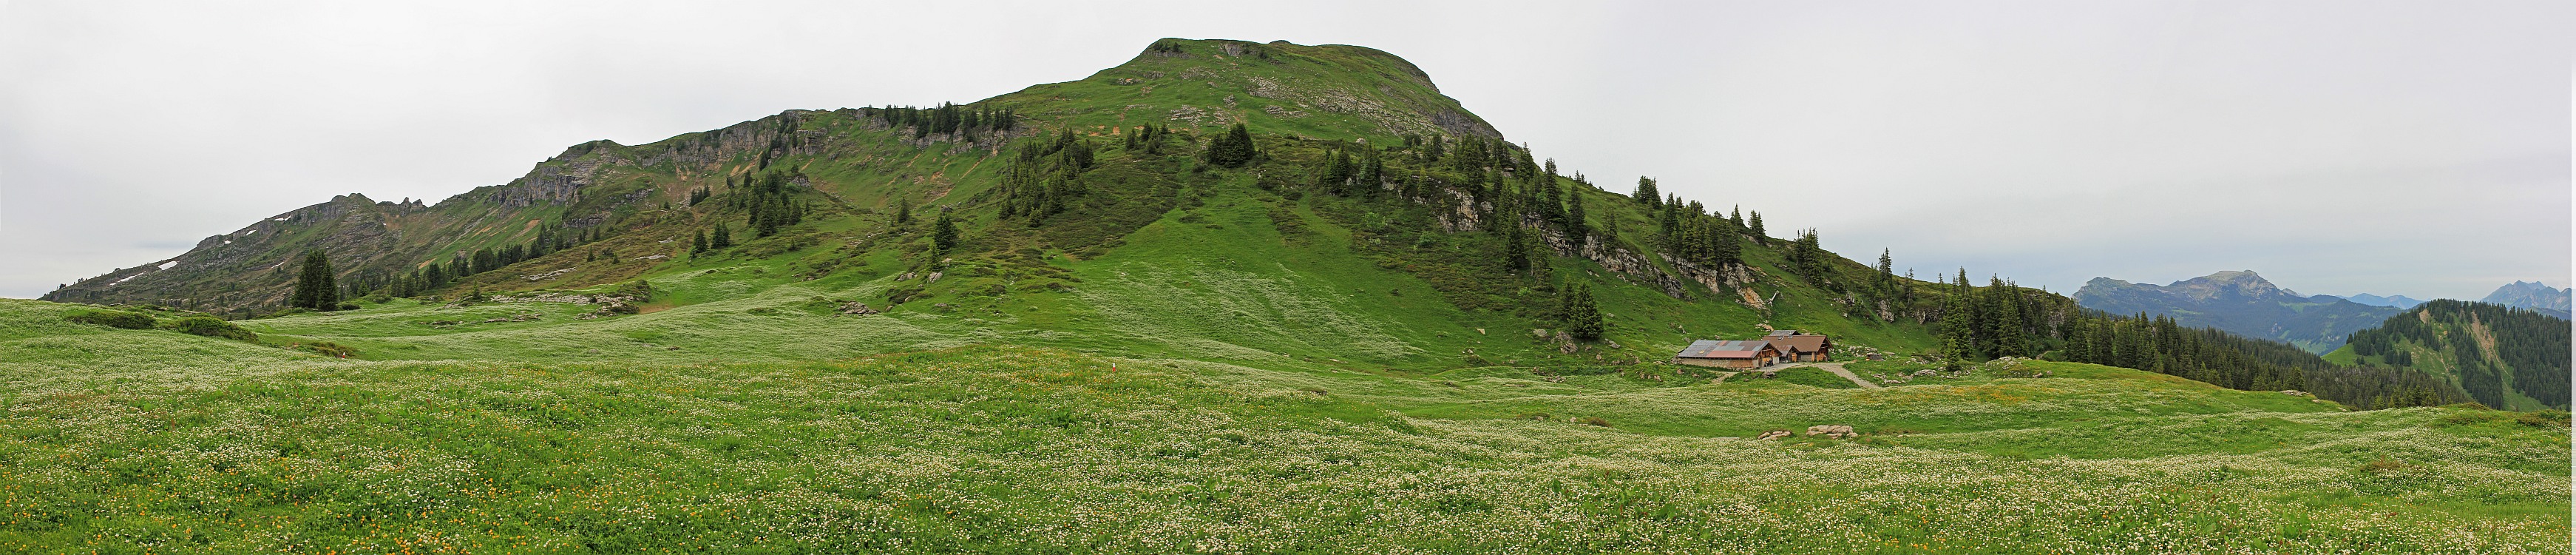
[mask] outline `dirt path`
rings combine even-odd
[[[1866,389],[1881,389],[1882,386],[1858,377],[1844,367],[1844,363],[1836,362],[1818,362],[1816,363],[1800,363],[1818,367],[1840,376]]]

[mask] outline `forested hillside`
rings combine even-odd
[[[2432,301],[2393,317],[2379,327],[2354,334],[2348,353],[2358,362],[2413,369],[2454,384],[2481,403],[2496,407],[2524,410],[2543,408],[2565,409],[2569,406],[2570,322],[2522,308],[2446,299]]]

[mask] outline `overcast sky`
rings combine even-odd
[[[1885,248],[1927,277],[1960,268],[2069,292],[2096,275],[2158,283],[2247,268],[2298,292],[2475,298],[2513,279],[2569,285],[2572,4],[2565,2],[1943,2],[1405,3],[1129,3],[1115,10],[1072,3],[614,2],[0,2],[0,261],[0,296],[34,297],[64,282],[174,256],[206,237],[339,194],[437,199],[511,179],[569,145],[602,137],[633,145],[794,109],[966,101],[1090,75],[1167,36],[1368,45],[1405,57],[1512,139],[1621,193],[1641,174],[1690,199],[1761,210],[1774,234],[1817,227],[1827,248],[1864,260]]]

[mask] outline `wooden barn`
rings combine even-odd
[[[1706,340],[1694,342],[1675,356],[1674,363],[1733,369],[1754,369],[1770,366],[1781,359],[1781,352],[1766,340]]]
[[[1819,334],[1801,334],[1794,330],[1775,330],[1765,335],[1764,340],[1770,342],[1779,352],[1784,362],[1822,362],[1828,360],[1833,344],[1827,336]]]

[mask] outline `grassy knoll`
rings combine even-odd
[[[61,322],[70,305],[0,300],[0,550],[79,552],[851,552],[1872,552],[2561,552],[2568,547],[2568,446],[2563,422],[2524,421],[2509,413],[2436,408],[2357,412],[2278,393],[2230,391],[2168,376],[2088,365],[2042,362],[2051,378],[1994,378],[1873,390],[1816,388],[1778,379],[1713,384],[1676,367],[1487,367],[1428,374],[1094,355],[1059,348],[971,346],[794,361],[773,354],[808,340],[731,336],[738,361],[709,364],[685,330],[783,316],[669,311],[603,321],[540,320],[536,326],[419,334],[411,339],[483,360],[342,360],[236,341]],[[652,328],[682,351],[632,346],[632,361],[543,356],[547,333],[620,337]],[[1751,441],[1755,432],[1828,423],[1856,425],[1862,439]],[[364,331],[366,312],[430,311],[436,307],[390,306],[311,320]]]

